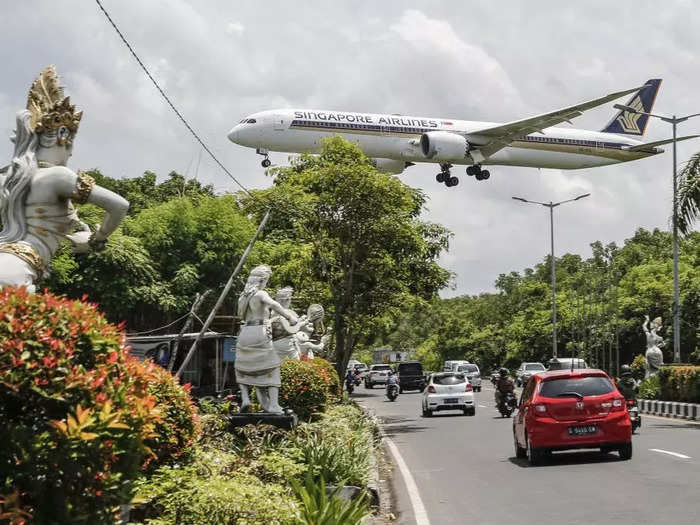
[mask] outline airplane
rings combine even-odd
[[[592,100],[533,117],[506,123],[498,123],[371,113],[302,109],[278,109],[254,113],[241,120],[228,134],[228,139],[239,145],[255,148],[257,153],[264,156],[262,167],[270,167],[269,152],[318,153],[323,139],[337,134],[357,144],[378,170],[396,175],[418,162],[438,163],[441,168],[435,179],[449,187],[457,186],[459,179],[450,172],[455,165],[468,165],[465,172],[477,180],[487,180],[491,174],[481,166],[497,165],[561,169],[582,169],[632,161],[664,152],[658,146],[671,143],[673,139],[645,143],[635,138],[644,135],[651,111],[662,79],[650,79],[643,86],[617,92]],[[642,113],[620,109],[601,131],[554,127],[580,115],[584,112],[624,96],[634,92],[626,106]],[[675,139],[679,141],[700,136],[692,135]]]

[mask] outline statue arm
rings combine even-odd
[[[101,224],[94,234],[95,241],[105,241],[117,228],[125,216],[129,207],[129,203],[124,198],[113,192],[102,187],[95,185],[89,195],[87,201],[88,203],[93,204],[101,208],[106,211]]]
[[[647,315],[645,315],[645,320],[642,326],[643,329],[646,334],[649,334],[648,326],[649,320],[649,316]]]
[[[296,315],[292,310],[288,310],[283,307],[276,301],[270,297],[268,293],[264,291],[260,291],[258,294],[259,299],[270,309],[277,313],[288,320],[292,324],[296,324],[298,319]]]

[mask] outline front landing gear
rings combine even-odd
[[[467,167],[466,172],[470,176],[474,176],[478,181],[487,180],[490,176],[489,170],[482,170],[480,165],[475,165]]]
[[[269,151],[263,148],[256,148],[256,153],[264,156],[264,158],[261,162],[261,164],[263,168],[267,168],[271,166],[271,162],[269,159]]]
[[[436,180],[440,183],[444,183],[448,187],[452,187],[456,186],[460,182],[458,178],[451,175],[450,169],[452,165],[448,163],[440,164],[441,169],[440,173],[436,175]]]

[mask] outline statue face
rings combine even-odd
[[[36,156],[38,161],[44,161],[54,165],[62,166],[66,166],[68,161],[72,154],[72,144],[60,145],[56,144],[49,147],[39,146]]]

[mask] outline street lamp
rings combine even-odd
[[[619,104],[615,104],[614,108],[625,111],[657,118],[665,122],[672,124],[673,134],[673,207],[672,218],[673,240],[673,290],[674,294],[673,311],[673,340],[674,362],[679,364],[681,360],[680,351],[680,306],[679,301],[678,246],[677,211],[677,157],[676,152],[677,134],[676,132],[677,124],[700,115],[700,113],[693,114],[682,117],[668,117],[641,111],[629,106]]]
[[[556,300],[556,281],[555,270],[554,247],[553,222],[553,209],[562,204],[579,200],[591,195],[589,193],[578,196],[574,198],[554,203],[553,202],[545,203],[536,201],[532,201],[519,197],[512,197],[512,199],[527,203],[538,204],[549,208],[550,212],[550,227],[551,249],[551,264],[552,268],[551,272],[553,305],[552,312],[553,334],[553,358],[557,358],[557,323]]]

